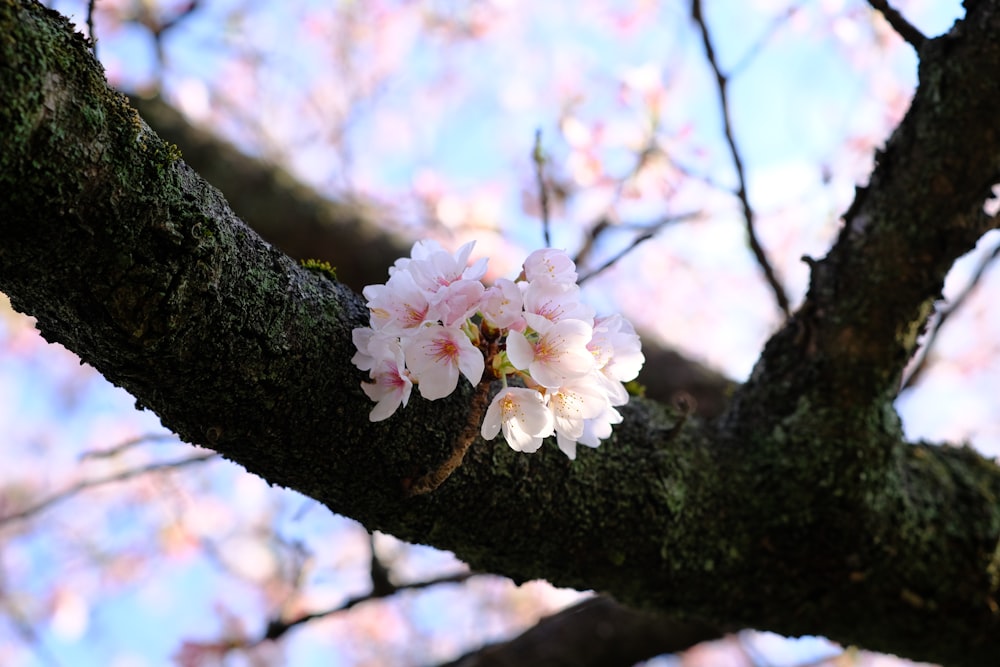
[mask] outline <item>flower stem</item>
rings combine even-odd
[[[436,469],[414,480],[405,491],[407,496],[412,496],[425,494],[435,490],[461,465],[469,448],[480,432],[481,423],[489,403],[489,398],[491,383],[491,378],[483,378],[478,385],[471,401],[466,424],[456,441],[450,456]]]

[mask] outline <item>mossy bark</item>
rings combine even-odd
[[[738,390],[728,411],[712,424],[686,418],[655,402],[635,399],[610,442],[570,463],[552,447],[528,457],[497,443],[475,442],[463,466],[435,493],[407,499],[404,484],[444,460],[463,425],[471,390],[434,403],[418,399],[389,421],[373,425],[352,357],[351,330],[367,321],[362,299],[332,279],[307,271],[260,239],[233,214],[221,197],[150,131],[122,97],[108,88],[83,39],[58,15],[28,0],[0,1],[0,285],[18,309],[34,315],[47,340],[61,343],[133,395],[184,439],[216,450],[272,483],[294,488],[371,528],[452,551],[478,569],[608,592],[627,604],[706,621],[722,629],[753,627],[787,634],[821,634],[842,642],[950,665],[991,665],[1000,653],[1000,615],[995,597],[1000,579],[1000,469],[966,448],[905,443],[891,404],[898,378],[951,263],[997,222],[980,211],[992,183],[1000,178],[1000,59],[998,2],[979,2],[966,22],[923,49],[920,87],[912,109],[880,158],[871,182],[845,216],[845,230],[827,258],[816,263],[807,303],[768,344],[750,381]]]

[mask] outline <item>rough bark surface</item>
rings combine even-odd
[[[61,343],[132,394],[186,440],[214,449],[272,483],[294,488],[373,529],[453,551],[476,569],[608,592],[625,604],[707,622],[720,630],[754,627],[787,635],[820,634],[844,643],[956,666],[994,664],[1000,652],[1000,616],[995,598],[1000,581],[1000,469],[965,447],[905,443],[891,402],[903,368],[952,262],[998,222],[981,211],[993,183],[1000,179],[1000,40],[1000,1],[968,3],[969,17],[921,49],[920,85],[911,109],[879,158],[874,175],[845,216],[844,231],[827,257],[815,263],[808,301],[764,349],[753,375],[717,421],[684,420],[663,404],[634,399],[610,442],[570,463],[552,446],[533,456],[517,455],[501,443],[475,442],[464,465],[441,488],[425,497],[404,498],[402,485],[444,459],[463,424],[469,390],[437,402],[414,400],[401,416],[373,425],[352,357],[351,329],[366,322],[363,300],[344,286],[303,269],[257,236],[233,214],[221,197],[149,129],[123,97],[110,90],[81,37],[60,16],[29,0],[0,0],[0,287],[19,310],[35,316],[46,339]]]
[[[699,643],[719,638],[719,632],[702,624],[669,620],[654,614],[639,612],[624,607],[605,597],[593,597],[546,618],[513,640],[485,647],[439,667],[609,667],[631,667],[641,661],[660,654],[677,653]]]

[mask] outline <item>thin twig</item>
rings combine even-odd
[[[895,31],[918,52],[927,40],[926,36],[919,30],[905,19],[897,10],[890,6],[887,0],[869,0],[869,4],[875,9],[880,12]]]
[[[728,76],[731,77],[745,69],[759,54],[768,43],[773,40],[779,29],[783,27],[794,14],[799,10],[794,5],[787,8],[783,13],[772,19],[770,24],[761,35],[744,53],[737,63],[730,68]]]
[[[15,513],[0,517],[0,525],[11,523],[29,518],[85,490],[107,484],[130,479],[150,473],[165,470],[173,470],[215,459],[220,455],[213,452],[173,461],[155,463],[103,477],[79,482],[25,509]]]
[[[628,172],[617,180],[612,201],[608,208],[608,212],[601,217],[591,228],[587,234],[581,247],[577,252],[573,260],[576,265],[580,266],[588,261],[590,253],[594,250],[600,237],[610,229],[620,227],[612,221],[613,211],[620,201],[626,183],[637,176],[651,155],[657,150],[654,145],[654,138],[651,137],[644,148],[637,154],[635,162]]]
[[[637,247],[642,243],[652,238],[666,225],[689,220],[699,217],[700,213],[688,213],[675,216],[669,216],[664,218],[653,225],[644,227],[645,231],[634,238],[630,245],[625,248],[597,268],[583,275],[578,279],[577,284],[581,284],[608,269]],[[621,229],[625,226],[619,226]]]
[[[81,454],[80,460],[110,458],[118,455],[129,449],[146,443],[171,441],[180,444],[177,436],[171,433],[162,433],[160,434],[144,434],[127,439],[109,449],[88,451]]]
[[[276,640],[298,625],[346,611],[364,602],[384,598],[401,591],[408,590],[419,590],[440,584],[455,583],[461,583],[480,574],[475,572],[464,572],[414,583],[398,585],[393,585],[391,589],[380,592],[373,591],[367,594],[350,598],[341,605],[322,611],[304,614],[290,620],[274,619],[270,621],[263,637],[255,642],[249,643],[246,647],[248,648],[267,640]]]
[[[789,300],[770,263],[756,233],[754,212],[749,203],[746,186],[746,179],[741,157],[735,143],[731,122],[727,88],[728,84],[727,77],[721,70],[714,51],[707,26],[702,15],[701,0],[692,0],[692,17],[699,29],[708,62],[715,76],[721,104],[724,124],[724,133],[734,164],[738,180],[737,196],[742,206],[750,248],[762,270],[766,280],[774,293],[778,306],[787,318],[791,313]]]
[[[625,248],[597,268],[585,274],[578,279],[577,284],[581,285],[586,281],[598,275],[612,266],[637,247],[642,243],[653,238],[656,233],[651,231],[642,234],[634,238],[630,245]]]
[[[907,389],[913,386],[925,370],[929,361],[931,349],[944,325],[954,313],[964,305],[971,294],[980,283],[987,270],[1000,256],[1000,242],[990,252],[981,259],[969,281],[960,293],[950,302],[941,307],[921,348],[918,360],[912,365],[909,374],[902,380],[900,391]]]
[[[536,129],[535,140],[532,157],[535,168],[535,173],[536,177],[543,229],[543,233],[544,243],[546,248],[551,248],[550,217],[550,213],[548,191],[544,176],[544,167],[546,160],[542,145],[542,136],[541,129]]]

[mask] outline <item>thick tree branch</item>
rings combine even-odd
[[[482,648],[439,667],[521,667],[525,665],[536,667],[628,667],[661,654],[681,652],[699,643],[721,638],[722,634],[707,625],[690,622],[681,622],[653,614],[640,612],[627,608],[606,597],[592,597],[541,620],[538,624],[512,640]]]
[[[371,528],[454,551],[477,570],[607,591],[623,602],[705,622],[721,631],[753,627],[789,634],[820,633],[842,642],[953,665],[989,665],[1000,651],[1000,617],[995,599],[1000,572],[1000,470],[968,449],[904,444],[891,405],[892,391],[947,269],[992,223],[980,210],[998,173],[1000,81],[983,73],[1000,71],[997,3],[982,2],[962,27],[924,47],[920,89],[910,112],[882,156],[869,188],[860,192],[835,249],[816,266],[807,303],[765,349],[753,376],[717,425],[686,419],[660,404],[634,399],[612,440],[570,463],[550,446],[534,456],[518,455],[501,444],[474,442],[462,467],[431,495],[405,499],[400,482],[430,470],[446,457],[463,425],[471,389],[437,402],[417,400],[395,418],[372,425],[352,357],[351,329],[367,321],[362,300],[340,284],[310,273],[253,234],[104,81],[83,40],[57,15],[28,0],[1,0],[0,5],[0,143],[0,285],[18,309],[33,314],[47,339],[61,342],[159,414],[165,425],[189,441],[207,445],[273,483],[293,487]]]

